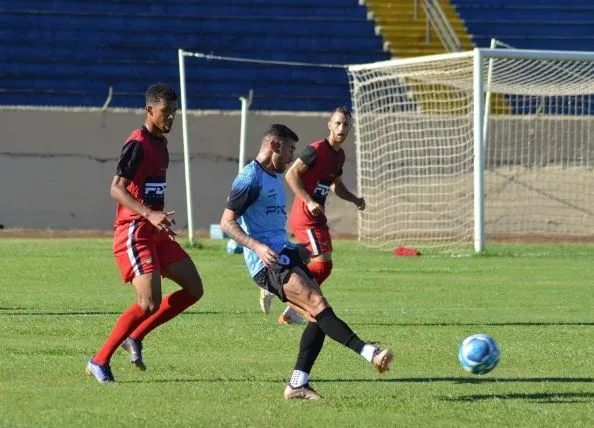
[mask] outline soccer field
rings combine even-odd
[[[97,427],[126,425],[160,427],[188,426],[287,427],[433,427],[437,426],[594,427],[594,297],[592,293],[594,245],[490,245],[485,256],[461,257],[440,256],[396,257],[387,252],[366,252],[347,240],[336,242],[333,274],[322,288],[335,311],[364,339],[394,348],[396,358],[391,371],[380,377],[369,364],[349,350],[328,340],[311,375],[311,383],[326,399],[319,402],[283,401],[282,390],[293,368],[301,330],[299,326],[278,326],[275,319],[284,306],[275,300],[270,316],[259,312],[257,287],[249,278],[241,256],[226,254],[223,241],[202,241],[203,248],[190,250],[205,283],[205,298],[185,314],[160,327],[144,340],[144,358],[149,370],[140,373],[119,349],[111,363],[118,384],[103,386],[84,373],[85,363],[106,337],[118,316],[134,299],[133,289],[121,283],[111,252],[111,239],[29,239],[3,238],[0,247],[0,426]],[[465,373],[457,362],[457,346],[469,333],[488,332],[498,341],[502,354],[499,366],[489,375],[475,376]],[[171,283],[165,282],[164,293],[174,290]]]

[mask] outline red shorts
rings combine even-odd
[[[320,226],[309,228],[293,228],[293,232],[297,241],[306,246],[311,253],[313,258],[321,254],[332,252],[333,248],[330,234],[328,226],[324,226]]]
[[[145,220],[134,220],[129,223],[116,226],[114,236],[113,249],[115,258],[120,270],[121,276],[124,282],[131,282],[133,278],[157,270],[163,272],[170,265],[178,261],[189,258],[189,256],[167,231],[160,231],[149,222]]]

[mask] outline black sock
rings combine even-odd
[[[309,374],[313,365],[315,362],[322,348],[326,336],[317,323],[309,322],[305,328],[301,337],[300,348],[295,366],[295,370],[299,370]]]
[[[331,307],[328,307],[318,314],[315,318],[321,330],[328,336],[334,340],[348,347],[357,353],[361,352],[365,344],[350,328],[347,324],[337,317]]]

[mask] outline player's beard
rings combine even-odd
[[[162,128],[161,131],[163,134],[169,133],[171,131],[173,124],[174,123],[169,124],[165,123]]]
[[[335,133],[332,134],[332,139],[334,143],[342,144],[345,140],[346,139],[346,135],[343,135],[341,136]]]
[[[287,163],[283,163],[281,159],[275,160],[273,156],[271,163],[273,168],[276,173],[282,174],[285,170],[287,166]]]

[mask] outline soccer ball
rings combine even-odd
[[[488,373],[494,369],[498,363],[500,358],[500,350],[495,340],[490,336],[486,334],[474,334],[465,338],[459,347],[458,354],[458,358],[460,363],[465,370],[473,374],[484,374]]]

